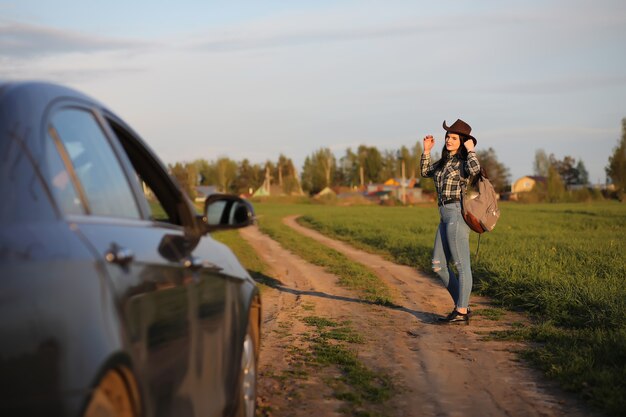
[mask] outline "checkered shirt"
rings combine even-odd
[[[472,150],[468,155],[467,161],[463,161],[456,155],[448,155],[447,160],[439,164],[432,164],[430,154],[422,154],[420,163],[421,167],[421,175],[424,177],[433,177],[435,186],[439,200],[442,201],[455,198],[461,198],[462,189],[461,184],[462,180],[466,185],[469,177],[480,173],[480,165],[475,153]],[[463,178],[461,178],[460,171],[462,166],[464,170]],[[439,165],[438,169],[436,165]]]

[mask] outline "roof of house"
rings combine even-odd
[[[398,187],[402,185],[404,179],[400,178],[389,178],[388,180],[384,182],[384,185],[398,186]],[[417,182],[416,178],[405,178],[404,181],[404,186],[407,187],[411,187]]]
[[[517,181],[518,181],[524,178],[529,178],[535,180],[533,181],[542,182],[546,182],[546,177],[540,176],[534,176],[528,175],[526,176],[520,177]]]
[[[318,197],[326,195],[336,195],[335,191],[328,187],[325,187],[325,188],[315,195],[315,197]]]
[[[210,186],[196,186],[195,188],[198,195],[199,196],[205,197],[214,194],[218,193],[218,191],[217,186],[212,185]]]

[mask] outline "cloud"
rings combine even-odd
[[[435,94],[444,95],[448,94],[467,95],[474,97],[478,94],[492,94],[510,96],[521,96],[550,95],[559,96],[565,94],[571,94],[626,86],[626,75],[614,74],[598,74],[594,75],[578,74],[572,74],[561,78],[547,78],[517,82],[502,82],[484,83],[473,85],[467,85],[460,83],[445,85],[436,84],[424,85],[409,89],[396,89],[382,90],[375,92],[381,97],[403,97],[408,93],[414,96],[429,94]]]
[[[95,79],[105,79],[124,74],[146,73],[146,68],[132,67],[102,68],[93,68],[71,69],[65,68],[40,70],[28,68],[28,66],[1,66],[0,71],[0,79],[10,79],[14,80],[23,79],[29,80],[36,79],[44,79],[50,82],[67,83],[69,82],[76,83],[92,81]]]
[[[562,140],[563,141],[571,141],[573,137],[583,138],[594,137],[612,137],[616,132],[618,128],[608,127],[597,128],[591,127],[563,125],[553,125],[549,126],[517,127],[493,128],[484,130],[481,136],[488,139],[495,138],[499,140],[507,140],[508,137],[511,141],[516,141],[521,137],[527,138],[524,140],[530,140],[545,141],[548,136],[551,142]]]
[[[211,36],[206,40],[197,43],[193,48],[209,51],[225,51],[255,49],[260,48],[297,46],[315,43],[340,42],[357,40],[362,41],[383,38],[415,35],[428,30],[422,25],[400,24],[398,25],[390,25],[356,28],[307,28],[274,32],[265,32],[261,30],[256,32],[244,31],[230,31],[226,33],[218,33]]]
[[[127,50],[147,47],[152,44],[146,42],[102,37],[48,27],[14,22],[0,23],[0,57],[8,57],[21,59],[35,57],[78,52],[87,53],[100,51]]]
[[[147,67],[137,58],[154,50],[158,43],[93,35],[45,26],[6,21],[0,23],[0,78],[13,79],[44,79],[63,83],[72,82],[76,83],[100,78],[105,79],[118,75],[145,72]]]
[[[617,87],[626,85],[626,75],[598,75],[582,76],[571,76],[563,78],[516,83],[499,84],[481,87],[479,91],[487,91],[492,93],[505,94],[527,94],[531,95],[540,94],[558,94],[571,93],[583,91],[596,90],[600,88]]]
[[[461,30],[467,35],[486,32],[490,37],[495,32],[511,34],[519,30],[536,32],[533,37],[545,40],[545,34],[553,34],[555,25],[566,28],[566,39],[588,36],[590,32],[604,32],[609,27],[620,29],[626,22],[626,13],[619,11],[610,13],[612,1],[607,7],[601,0],[598,6],[588,7],[583,3],[564,13],[562,5],[549,7],[520,6],[516,8],[497,8],[493,10],[459,10],[453,13],[446,9],[413,7],[396,9],[386,6],[372,9],[365,6],[357,8],[332,8],[317,12],[297,13],[284,13],[214,29],[197,35],[189,47],[214,52],[298,46],[310,44],[355,41],[368,41],[385,38],[419,36],[428,36],[438,33],[453,37]]]

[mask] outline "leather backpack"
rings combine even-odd
[[[466,196],[465,184],[462,181],[462,214],[467,225],[475,232],[480,234],[493,230],[500,216],[500,212],[497,202],[497,194],[494,189],[485,172],[481,168],[481,172],[473,178],[472,184],[479,194],[476,197],[471,199]]]

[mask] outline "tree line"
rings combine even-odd
[[[537,182],[532,192],[524,194],[522,200],[533,201],[561,202],[572,201],[585,201],[607,197],[616,198],[623,201],[626,188],[626,117],[622,121],[622,134],[617,146],[613,149],[613,153],[609,156],[608,164],[605,168],[607,179],[614,188],[602,191],[589,188],[589,175],[582,160],[577,160],[570,156],[566,156],[561,160],[557,159],[553,154],[547,155],[543,149],[536,150],[534,165],[534,174],[544,180]]]
[[[323,147],[313,152],[305,158],[300,176],[292,160],[281,153],[277,161],[267,161],[263,163],[252,163],[247,159],[236,161],[224,156],[211,162],[201,158],[191,162],[170,164],[169,169],[171,173],[190,196],[194,197],[196,193],[195,189],[197,185],[215,185],[219,192],[242,194],[252,194],[267,181],[277,186],[281,192],[288,195],[302,193],[313,195],[326,188],[346,187],[352,189],[362,189],[369,184],[380,184],[391,178],[416,179],[425,191],[434,191],[434,185],[431,179],[421,178],[419,163],[422,152],[421,142],[417,142],[410,148],[403,146],[395,150],[380,150],[374,146],[361,145],[355,149],[349,148],[338,158],[328,147]],[[476,152],[478,157],[498,191],[504,192],[510,185],[510,176],[509,169],[498,161],[495,151],[490,148]]]
[[[534,167],[534,174],[537,180],[534,187],[530,192],[524,193],[518,193],[517,198],[522,201],[531,202],[540,202],[540,201],[551,202],[584,201],[603,198],[602,194],[598,189],[594,192],[588,189],[589,181],[589,176],[583,161],[577,160],[571,156],[566,156],[561,160],[557,159],[553,154],[547,155],[543,149],[538,149],[535,154]]]
[[[609,158],[609,162],[605,169],[606,172],[612,183],[615,187],[616,194],[620,201],[624,201],[626,190],[626,118],[622,118],[622,134],[621,139],[613,150],[612,154]]]
[[[247,159],[236,161],[224,156],[210,162],[204,159],[169,165],[170,172],[191,197],[195,197],[197,185],[213,185],[221,192],[240,194],[252,194],[267,181],[277,187],[281,192],[288,195],[304,193],[315,194],[326,188],[348,187],[352,189],[363,189],[368,184],[384,182],[391,178],[416,179],[424,191],[434,191],[434,185],[431,179],[421,178],[419,164],[423,145],[418,141],[411,147],[402,146],[398,149],[381,151],[375,146],[360,145],[356,149],[348,148],[338,158],[327,146],[317,149],[306,157],[300,175],[291,159],[281,153],[276,161],[267,161],[263,163],[253,163]],[[534,164],[534,175],[545,178],[538,187],[534,198],[538,200],[559,201],[566,199],[568,189],[589,185],[589,176],[583,161],[569,156],[559,159],[541,149],[536,152]],[[493,148],[477,150],[477,156],[498,193],[510,192],[511,180],[509,168],[499,161]],[[622,122],[622,138],[609,159],[606,171],[621,198],[626,188],[626,117]],[[435,161],[440,155],[434,154]]]

